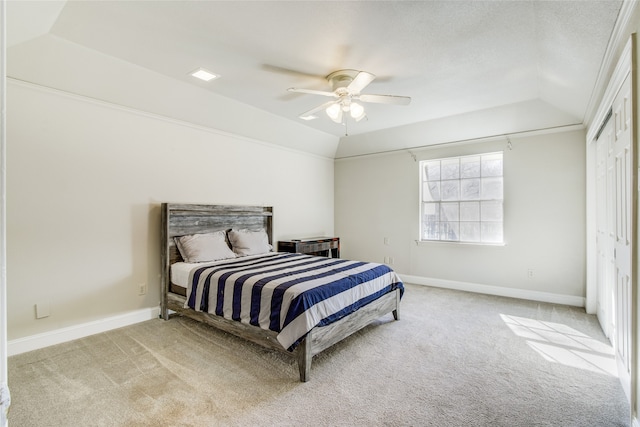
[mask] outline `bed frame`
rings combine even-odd
[[[175,244],[174,237],[189,234],[211,232],[239,228],[256,230],[263,229],[267,232],[270,244],[272,244],[272,224],[273,212],[272,207],[252,206],[185,204],[162,203],[162,234],[161,238],[162,250],[162,283],[161,316],[167,321],[170,317],[170,310],[182,315],[210,325],[268,348],[289,354],[297,358],[301,382],[309,381],[312,357],[386,314],[392,312],[395,320],[399,319],[400,290],[396,290],[387,294],[334,323],[312,329],[293,352],[286,351],[277,340],[277,333],[207,313],[199,312],[184,307],[186,297],[173,288],[170,279],[170,265],[183,260]]]

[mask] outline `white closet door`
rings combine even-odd
[[[614,159],[615,199],[614,211],[615,225],[614,255],[615,261],[615,285],[614,289],[615,331],[613,342],[616,353],[619,377],[626,394],[630,401],[631,368],[632,296],[632,268],[633,216],[635,212],[632,184],[632,174],[634,166],[632,144],[631,80],[628,76],[619,91],[612,105],[614,133],[614,144],[613,155]]]
[[[614,141],[613,120],[609,119],[598,137],[596,145],[596,243],[597,263],[596,267],[597,293],[597,317],[606,336],[613,340],[612,334],[615,329],[614,316],[614,306],[615,260],[614,256],[615,226],[614,208],[615,204],[614,155],[613,157]]]

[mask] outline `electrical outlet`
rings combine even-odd
[[[142,283],[138,285],[139,293],[139,295],[145,295],[147,292],[147,285],[146,283]]]
[[[534,270],[531,268],[530,267],[527,271],[527,277],[528,279],[532,279],[534,276]]]
[[[389,265],[393,265],[394,263],[394,259],[393,257],[389,257],[388,260]]]
[[[39,319],[47,317],[50,315],[50,306],[49,302],[40,302],[35,304],[36,319]]]

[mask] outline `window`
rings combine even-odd
[[[421,221],[420,240],[425,241],[450,241],[476,243],[503,243],[503,152],[477,155],[420,161],[421,183]]]

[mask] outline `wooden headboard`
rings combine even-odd
[[[163,302],[170,287],[170,265],[176,262],[183,261],[174,241],[174,237],[185,235],[234,229],[248,229],[253,230],[264,229],[268,235],[269,243],[272,244],[272,221],[273,211],[272,207],[232,205],[175,204],[171,203],[162,203],[161,232],[162,275],[161,279]]]

